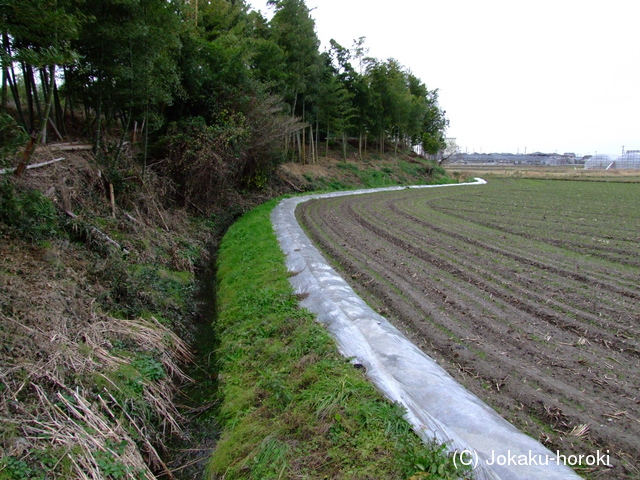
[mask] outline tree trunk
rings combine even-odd
[[[96,125],[94,143],[94,154],[98,153],[100,146],[100,141],[102,121],[102,100],[104,84],[103,83],[103,74],[102,70],[99,70],[98,77],[98,103],[96,113]],[[101,45],[101,65],[104,65],[104,47],[105,46]]]
[[[343,154],[343,159],[346,163],[347,159],[347,154],[346,149],[347,151],[346,138],[346,134],[344,130],[342,132],[342,136]]]
[[[40,68],[39,73],[42,87],[43,97],[45,99],[49,98],[49,90],[51,86],[48,80],[47,73],[45,68]],[[39,127],[43,133],[40,140],[43,145],[47,143],[48,139],[48,126],[51,119],[51,111],[47,118],[47,122],[43,125],[39,125]],[[34,96],[36,100],[36,104],[38,108],[38,118],[45,118],[41,114],[39,96],[37,89],[34,82],[33,86],[34,90]],[[54,78],[52,83],[56,83]]]
[[[303,164],[307,164],[306,140],[306,127],[303,127],[302,134],[302,162]],[[303,113],[304,115],[304,110]]]
[[[313,129],[313,124],[310,124],[310,142],[309,146],[310,152],[310,163],[313,164],[315,163],[314,142]]]
[[[13,69],[13,63],[9,70],[9,75],[8,79],[9,81],[9,87],[11,91],[21,124],[26,130],[29,129],[26,122],[22,111],[18,88],[15,79],[15,73]]]
[[[2,89],[2,109],[6,111],[8,99],[8,95],[7,88],[9,84],[9,73],[7,65],[3,61],[2,71],[3,78]],[[3,42],[2,47],[2,51],[6,54],[6,58],[10,58],[9,53],[9,38],[7,33],[3,33],[2,38]]]
[[[398,132],[396,136],[395,147],[394,151],[394,155],[398,156],[397,155],[398,150],[398,146],[401,136],[398,128]]]
[[[144,133],[143,150],[143,179],[146,172],[147,161],[148,149],[148,141],[149,125],[148,127],[149,122],[148,118],[149,112],[149,107],[148,102],[145,107],[145,112],[144,127],[143,125],[144,130],[143,135]]]
[[[20,177],[28,165],[32,156],[40,141],[45,133],[53,99],[53,82],[55,82],[55,64],[50,67],[50,79],[51,83],[48,92],[44,113],[41,122],[42,127],[39,132],[33,143],[32,148],[28,148],[22,160],[14,172],[16,176]]]
[[[367,155],[367,143],[368,137],[366,132],[365,131],[364,138],[364,157],[368,156]]]
[[[7,108],[8,98],[8,94],[7,90],[8,84],[8,71],[7,67],[3,64],[2,71],[2,92],[1,107],[4,112]]]
[[[36,108],[36,118],[40,119],[43,118],[42,109],[40,101],[40,97],[38,91],[37,85],[35,81],[35,73],[32,65],[27,65],[30,75],[30,79],[33,97]],[[47,99],[46,98],[46,91],[48,83],[41,75],[41,79],[43,94],[43,98]]]
[[[325,156],[326,157],[328,157],[328,153],[329,139],[329,125],[327,125],[326,141]]]
[[[22,67],[24,84],[27,101],[27,105],[29,117],[29,131],[35,131],[35,125],[34,110],[30,79],[27,68],[24,62],[21,62]]]
[[[67,92],[65,103],[65,108],[63,114],[63,119],[66,118],[66,107],[68,103],[71,119],[71,125],[74,130],[76,128],[74,107],[73,104],[73,100],[70,92]],[[69,86],[68,72],[66,67],[64,67],[64,72],[65,84]]]
[[[54,96],[54,100],[55,114],[57,124],[60,131],[66,136],[66,128],[64,118],[64,112],[62,108],[61,101],[59,93],[56,82],[54,80],[53,84],[54,88],[53,92]]]

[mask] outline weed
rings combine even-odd
[[[287,455],[290,449],[288,445],[281,441],[272,437],[266,437],[259,445],[251,463],[251,479],[260,480],[267,478],[282,478],[282,474],[288,465],[287,460]]]
[[[136,368],[140,375],[146,380],[155,381],[165,378],[166,374],[162,363],[156,360],[152,357],[148,355],[141,355],[132,362],[132,366]]]
[[[6,160],[16,154],[18,149],[27,142],[28,135],[22,127],[8,114],[4,112],[0,114],[0,166],[5,166]]]
[[[128,444],[125,440],[118,443],[107,441],[105,446],[107,450],[97,452],[94,457],[95,461],[101,472],[105,477],[109,477],[118,480],[126,477],[133,469],[129,466],[125,465],[117,459],[116,455],[123,455]]]
[[[0,221],[8,226],[18,235],[33,241],[38,241],[52,237],[58,232],[58,215],[54,204],[38,190],[29,190],[22,192],[18,192],[10,179],[5,179],[0,182]]]
[[[14,456],[8,456],[10,457],[5,457],[0,460],[0,464],[2,467],[2,471],[0,471],[0,478],[10,480],[19,480],[36,478],[37,472],[24,461]],[[43,479],[43,476],[39,477]]]
[[[360,173],[360,178],[365,187],[370,188],[377,188],[384,187],[396,184],[387,173],[378,170],[372,169],[368,169]]]
[[[415,453],[412,459],[414,471],[412,472],[411,479],[427,478],[437,480],[459,479],[463,475],[470,475],[471,471],[471,467],[463,468],[458,468],[455,463],[453,455],[447,452],[446,445],[439,444],[434,441],[426,447]]]
[[[359,172],[359,168],[357,164],[353,163],[348,163],[344,162],[346,163],[340,163],[336,166],[342,170],[344,170],[356,173]]]

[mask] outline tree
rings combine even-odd
[[[306,113],[317,100],[319,89],[318,77],[322,67],[319,51],[320,42],[315,31],[315,23],[308,9],[303,0],[271,0],[267,3],[275,8],[275,13],[270,23],[271,39],[281,48],[284,55],[283,67],[285,72],[283,89],[280,93],[291,107],[291,113],[306,120]]]
[[[70,90],[80,97],[85,106],[91,106],[94,111],[94,150],[99,150],[103,129],[103,121],[110,123],[118,121],[123,132],[127,130],[133,119],[137,117],[146,125],[146,130],[161,107],[172,102],[178,83],[177,56],[180,47],[179,36],[179,21],[174,3],[163,0],[92,0],[83,4],[83,13],[89,19],[75,44],[82,60],[70,69],[68,76]]]
[[[355,111],[352,105],[353,94],[347,88],[336,75],[332,75],[329,70],[327,77],[323,83],[320,98],[320,102],[319,119],[326,128],[326,135],[327,149],[331,131],[335,131],[342,137],[343,157],[346,162],[347,132],[353,119]]]
[[[40,141],[46,138],[47,125],[51,122],[50,114],[57,89],[56,78],[56,67],[72,63],[77,58],[70,42],[77,37],[83,18],[76,8],[76,2],[69,0],[5,0],[0,6],[0,27],[2,28],[3,106],[5,106],[7,95],[6,89],[10,87],[22,124],[32,132],[37,130],[37,134],[33,134],[22,159],[15,172],[18,177],[22,174]],[[29,122],[23,116],[14,67],[17,62],[22,67]],[[42,96],[45,100],[44,110],[40,104],[40,95],[35,77],[35,72],[39,72]],[[56,117],[61,119],[60,106],[56,106]],[[38,124],[35,117],[39,118]]]
[[[451,158],[460,152],[460,149],[456,142],[454,138],[445,139],[445,147],[439,153],[438,163],[441,164],[447,163]]]

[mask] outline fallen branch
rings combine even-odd
[[[93,148],[92,145],[82,144],[58,144],[56,145],[51,145],[50,148],[53,151],[67,151],[90,150]]]
[[[49,118],[48,121],[49,124],[52,128],[59,140],[63,140],[63,136],[62,136],[51,118]]]
[[[283,177],[279,177],[283,180],[288,184],[295,190],[299,192],[303,192],[303,190],[299,188],[291,182],[285,178]]]
[[[106,234],[93,225],[86,224],[89,231],[97,236],[103,240],[107,243],[115,247],[120,250],[126,255],[130,253],[128,250]],[[69,211],[65,211],[66,215],[67,215],[71,218],[75,219],[79,218],[75,214]]]
[[[65,160],[64,156],[59,158],[48,161],[36,164],[34,164],[26,166],[26,169],[33,169],[43,167],[60,161]],[[10,174],[15,172],[16,168],[7,168],[3,169],[0,169],[0,174]]]
[[[124,216],[131,221],[135,223],[144,227],[146,226],[144,223],[139,220],[128,213],[124,211],[123,212]]]
[[[109,182],[109,194],[111,209],[112,214],[112,218],[116,218],[116,210],[115,199],[113,183]]]

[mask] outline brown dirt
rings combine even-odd
[[[582,165],[548,166],[522,165],[489,165],[457,164],[448,164],[444,166],[448,172],[456,171],[470,176],[493,177],[538,178],[564,180],[586,180],[628,182],[640,183],[640,170],[630,169],[611,170],[589,169],[584,169]]]
[[[638,478],[640,451],[640,300],[638,280],[638,242],[619,247],[621,253],[615,258],[599,257],[597,249],[580,254],[574,246],[543,239],[534,232],[529,236],[464,216],[465,222],[432,203],[437,197],[462,195],[464,190],[455,188],[338,198],[302,204],[297,215],[314,240],[372,306],[392,321],[456,379],[520,429],[561,454],[593,454],[596,449],[610,450],[613,469],[577,469],[578,473],[598,478]],[[618,235],[633,235],[633,220],[628,231]],[[553,223],[553,210],[544,215]],[[476,200],[481,199],[483,192],[475,191]]]

